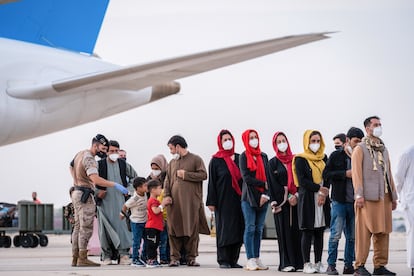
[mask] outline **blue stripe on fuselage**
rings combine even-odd
[[[103,20],[109,1],[110,0],[22,0],[5,4],[0,4],[0,37],[2,37],[34,43],[59,48],[67,49],[78,52],[93,53],[94,48]]]

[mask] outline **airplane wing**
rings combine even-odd
[[[34,86],[9,88],[6,92],[12,97],[27,99],[37,99],[53,97],[66,93],[103,88],[107,88],[136,90],[156,85],[208,71],[262,56],[304,44],[328,38],[329,33],[325,32],[290,36],[230,47],[174,58],[141,65],[122,67],[119,69],[111,70],[85,76],[79,76],[54,82],[50,85],[33,87]]]

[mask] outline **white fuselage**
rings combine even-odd
[[[152,91],[151,87],[138,91],[111,88],[87,90],[72,92],[54,93],[52,86],[53,82],[71,78],[119,68],[119,66],[108,63],[94,57],[38,45],[0,38],[0,146],[42,135],[96,120],[105,117],[148,103],[150,100]],[[10,96],[7,92],[20,87],[35,87],[42,84],[48,84],[54,96],[40,99],[32,98],[17,98],[16,95]]]

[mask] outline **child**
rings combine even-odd
[[[154,179],[160,180],[162,188],[165,179],[168,163],[164,155],[159,154],[152,158],[150,165],[151,169],[151,174],[147,178],[148,181]],[[163,213],[164,224],[164,228],[160,235],[159,251],[160,263],[162,265],[168,265],[170,262],[170,251],[168,238],[167,221],[167,212],[165,207],[162,213]],[[161,203],[164,196],[164,189],[158,199]]]
[[[146,194],[147,190],[147,186],[146,179],[141,177],[136,177],[133,181],[133,186],[135,191],[133,196],[126,201],[122,208],[120,216],[122,220],[126,215],[127,209],[130,209],[131,213],[130,217],[132,234],[133,234],[132,261],[131,265],[144,267],[146,265],[139,256],[139,251],[147,219],[147,198]],[[144,244],[145,247],[145,241]]]
[[[71,234],[73,233],[75,221],[74,214],[74,210],[73,203],[71,202],[65,206],[64,209],[64,216],[70,224],[71,228]],[[72,197],[72,194],[75,188],[73,185],[69,190],[70,198]],[[72,234],[71,236],[71,244],[72,242]]]
[[[148,190],[150,194],[147,205],[148,216],[148,220],[145,226],[146,240],[147,250],[147,267],[159,267],[160,265],[157,260],[157,250],[159,245],[160,239],[160,234],[163,230],[164,227],[163,222],[163,211],[164,207],[170,203],[170,198],[164,198],[161,204],[157,198],[157,197],[161,195],[162,189],[161,183],[158,180],[154,179],[148,182]]]

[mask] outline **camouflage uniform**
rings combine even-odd
[[[89,178],[89,175],[94,174],[98,174],[98,165],[89,149],[80,152],[75,156],[73,170],[75,190],[72,195],[72,201],[74,208],[75,225],[72,235],[72,250],[87,250],[87,246],[93,232],[93,220],[95,215],[96,209],[95,203],[92,194],[91,194],[85,203],[81,203],[81,199],[83,192],[75,189],[81,187],[93,189],[94,185]]]

